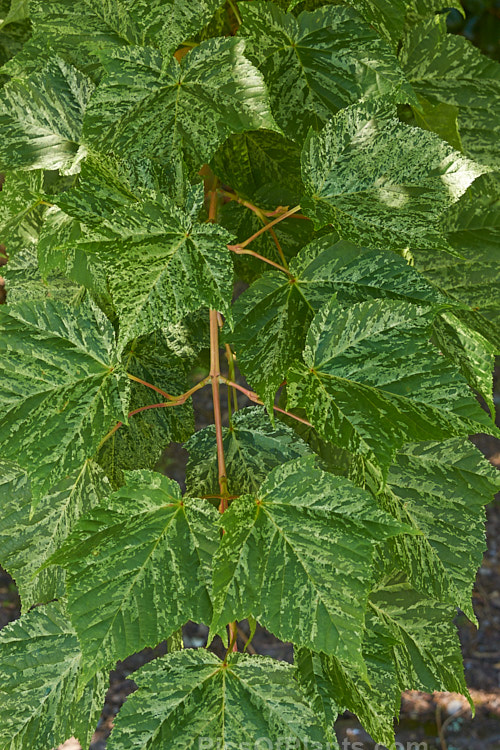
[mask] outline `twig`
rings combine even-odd
[[[265,406],[264,402],[260,399],[256,393],[220,375],[220,380],[228,385],[241,391],[253,402],[259,405]],[[313,425],[308,421],[273,404],[273,409],[310,427]]]
[[[227,245],[228,249],[233,252],[240,255],[249,255],[255,257],[260,260],[278,269],[286,274],[291,278],[293,278],[292,275],[287,268],[253,251],[245,249],[242,245]]]
[[[285,219],[299,212],[302,206],[298,205],[291,209],[280,215],[275,219],[267,224],[242,243],[238,243],[238,247],[244,248],[258,237],[271,228]]]

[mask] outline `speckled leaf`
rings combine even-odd
[[[77,699],[76,690],[77,682],[81,673],[81,653],[76,635],[66,613],[58,602],[33,610],[7,626],[0,632],[0,721],[2,728],[0,750],[26,750],[30,748],[49,748],[57,746],[73,736],[77,736],[83,747],[88,747],[103,705],[108,682],[107,675],[101,671],[86,685],[82,697]]]
[[[236,412],[232,418],[230,428],[224,428],[223,437],[229,494],[240,495],[246,493],[257,493],[260,486],[272,469],[294,459],[312,452],[306,444],[288,427],[281,423],[272,426],[268,416],[261,407],[249,407]],[[215,427],[210,426],[198,432],[184,445],[189,454],[186,479],[188,493],[195,496],[216,495],[219,491]]]
[[[317,131],[335,113],[357,100],[383,96],[386,101],[406,101],[415,99],[391,48],[353,9],[340,6],[325,6],[311,13],[303,12],[297,18],[282,11],[272,2],[253,2],[241,4],[243,23],[238,32],[248,38],[248,54],[258,65],[269,88],[272,110],[278,124],[288,136],[296,140],[303,141],[310,127]]]
[[[100,449],[98,460],[115,487],[124,483],[124,470],[147,468],[153,469],[167,446],[172,442],[183,442],[191,436],[194,430],[194,418],[192,402],[188,400],[186,404],[172,408],[162,408],[147,410],[130,418],[128,426],[122,426]],[[148,336],[134,340],[126,350],[122,360],[124,368],[128,373],[160,388],[172,395],[178,395],[187,391],[189,387],[184,362],[170,350],[164,335],[159,331]],[[165,401],[165,396],[137,382],[131,382],[130,410]]]
[[[212,616],[209,592],[211,559],[218,542],[218,513],[207,501],[187,499],[183,500],[177,483],[157,473],[140,470],[126,474],[127,484],[82,519],[59,553],[53,556],[52,561],[67,568],[68,607],[85,656],[81,681],[86,682],[101,667],[110,667],[117,661],[147,646],[152,647],[171,635],[190,619],[199,622],[208,622]]]
[[[394,748],[394,720],[398,718],[401,692],[397,680],[392,650],[395,640],[385,633],[368,630],[364,636],[363,647],[363,657],[366,663],[368,682],[362,674],[357,673],[351,664],[344,663],[335,657],[322,654],[316,654],[307,649],[297,649],[295,657],[298,670],[299,681],[313,702],[313,707],[330,724],[334,700],[338,708],[340,714],[346,709],[356,714],[366,730],[375,741],[388,748]]]
[[[39,499],[60,479],[70,473],[93,455],[101,439],[116,422],[127,420],[128,381],[116,358],[113,328],[102,313],[90,301],[75,307],[45,299],[39,302],[22,302],[17,306],[0,308],[0,373],[2,380],[0,428],[2,457],[16,461],[30,473],[34,499]]]
[[[0,100],[0,126],[2,133],[0,144],[0,168],[4,170],[18,168],[30,170],[35,169],[62,169],[68,172],[77,170],[79,162],[85,155],[81,134],[83,115],[94,87],[90,80],[60,58],[54,57],[42,71],[34,73],[26,80],[14,79],[2,89]]]
[[[51,273],[44,279],[40,272],[35,249],[31,248],[21,251],[2,268],[2,273],[4,277],[8,303],[12,305],[26,301],[31,302],[48,299],[66,302],[72,304],[77,302],[81,295],[81,287],[58,272]]]
[[[500,177],[496,175],[485,175],[476,181],[458,203],[451,207],[444,216],[442,224],[449,243],[460,257],[419,250],[415,252],[415,264],[428,278],[444,290],[453,298],[471,306],[479,314],[491,322],[496,333],[496,348],[500,354],[500,307],[498,303],[500,296]]]
[[[402,258],[393,253],[362,248],[345,241],[337,241],[335,235],[312,241],[290,264],[290,272],[294,281],[279,273],[271,272],[260,278],[240,297],[233,307],[235,330],[225,335],[235,348],[240,368],[254,388],[268,404],[272,403],[277,390],[291,364],[299,357],[304,345],[308,327],[315,312],[336,293],[338,301],[343,305],[374,298],[397,298],[420,302],[443,302],[447,299]]]
[[[465,158],[432,133],[402,124],[391,106],[368,104],[352,105],[334,117],[319,134],[311,134],[305,143],[302,160],[303,177],[307,194],[302,202],[303,208],[319,228],[331,222],[344,239],[382,249],[401,249],[406,247],[446,249],[447,245],[439,230],[438,221],[442,213],[460,197],[474,180],[488,169]]]
[[[160,747],[177,747],[183,750],[194,750],[205,743],[211,747],[247,747],[262,744],[262,738],[278,747],[307,747],[306,743],[324,746],[325,734],[294,679],[294,668],[290,664],[263,656],[231,655],[226,666],[213,654],[203,650],[184,650],[167,656],[138,670],[134,675],[140,690],[127,700],[117,719],[109,743],[109,750],[154,750]],[[339,750],[335,741],[331,750]]]
[[[323,472],[315,466],[315,457],[306,457],[288,463],[272,471],[255,496],[246,495],[234,500],[221,521],[225,533],[214,561],[214,614],[212,633],[219,632],[224,625],[235,619],[243,619],[250,614],[281,639],[340,657],[364,670],[361,652],[365,601],[372,579],[373,543],[398,534],[405,528],[379,509],[371,494],[357,487],[347,479]]]
[[[98,62],[96,55],[98,50],[116,47],[124,47],[130,44],[147,45],[161,48],[167,56],[172,55],[178,45],[202,28],[210,19],[220,5],[220,0],[190,0],[189,4],[174,0],[155,0],[151,2],[140,0],[84,0],[76,3],[71,0],[53,0],[49,3],[39,0],[30,0],[30,7],[35,36],[34,40],[41,48],[41,58],[49,46],[66,58],[90,69]],[[26,60],[29,66],[33,61]]]
[[[231,254],[227,247],[232,237],[222,227],[195,221],[203,200],[203,191],[196,188],[190,210],[181,210],[166,196],[157,194],[155,199],[147,198],[107,203],[104,195],[87,199],[87,190],[75,191],[61,202],[65,210],[80,218],[86,217],[91,226],[76,243],[78,247],[97,261],[107,274],[110,291],[120,319],[119,344],[121,349],[134,338],[179,321],[188,313],[204,306],[211,306],[230,316],[230,302],[232,294],[233,270]],[[116,195],[110,191],[110,199]]]
[[[444,691],[460,693],[470,698],[465,682],[460,644],[456,628],[453,622],[456,612],[455,607],[441,604],[418,593],[406,583],[395,581],[377,589],[370,595],[369,608],[373,615],[367,618],[367,628],[383,627],[396,641],[393,647],[393,652],[399,684],[401,690],[421,690],[425,692]]]
[[[43,171],[34,171],[29,173],[17,172],[7,174],[0,193],[0,242],[6,249],[10,258],[18,252],[35,246],[37,241],[43,212],[43,208],[40,204],[41,194],[43,190]]]
[[[48,494],[44,495],[33,512],[31,506],[31,494],[27,474],[13,463],[1,462],[0,495],[0,541],[2,566],[14,578],[21,597],[23,612],[40,603],[49,602],[64,595],[65,574],[63,570],[54,566],[37,572],[66,539],[81,516],[99,503],[110,491],[109,483],[97,465],[87,460],[81,468],[63,480]]]
[[[233,38],[209,40],[201,43],[179,62],[174,58],[167,64],[159,52],[151,48],[128,47],[101,56],[107,75],[94,96],[86,115],[84,129],[85,136],[100,149],[112,150],[121,155],[161,156],[181,148],[197,167],[212,157],[218,147],[230,134],[261,128],[275,129],[262,76],[244,56],[244,41]]]
[[[419,536],[402,536],[388,542],[392,557],[406,574],[413,587],[425,594],[461,608],[471,619],[475,620],[470,598],[477,570],[480,565],[485,545],[484,514],[483,506],[490,502],[500,487],[500,476],[467,439],[453,439],[440,443],[422,443],[406,447],[398,453],[389,471],[386,491],[379,497],[383,507],[397,518],[423,533]]]
[[[390,464],[395,451],[406,442],[434,439],[445,439],[452,435],[465,435],[479,431],[484,424],[494,431],[494,426],[474,398],[461,375],[429,344],[429,329],[433,316],[432,311],[403,301],[387,300],[359,303],[342,311],[335,299],[322,308],[311,324],[304,353],[305,365],[296,365],[287,373],[289,407],[305,407],[309,419],[321,437],[362,456],[384,468]]]
[[[447,33],[445,17],[441,16],[424,22],[411,31],[405,40],[401,52],[401,60],[409,80],[417,93],[435,105],[442,103],[458,107],[458,127],[465,153],[481,163],[500,167],[498,144],[500,136],[498,113],[500,106],[500,63],[485,56],[464,37]]]

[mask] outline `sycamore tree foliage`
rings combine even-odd
[[[74,734],[87,748],[103,702],[108,670],[121,658],[169,638],[169,654],[133,674],[139,689],[119,712],[109,750],[252,746],[257,739],[335,748],[334,719],[346,708],[356,713],[375,741],[394,749],[393,725],[403,689],[467,691],[454,621],[458,606],[472,621],[471,589],[484,547],[484,508],[498,485],[493,471],[467,438],[478,431],[495,434],[492,363],[500,348],[499,284],[500,254],[500,68],[464,39],[446,34],[446,0],[267,1],[175,0],[0,0],[0,169],[6,176],[0,199],[0,240],[5,248],[7,304],[0,309],[0,561],[19,586],[24,614],[0,635],[0,750],[49,750]],[[293,665],[250,653],[238,638],[237,622],[246,619],[294,645]],[[207,649],[183,650],[179,631],[189,619],[205,624],[227,644],[223,660]],[[170,442],[185,442],[189,455],[185,491],[154,469]],[[205,386],[212,391],[214,424],[195,432],[192,395]],[[228,393],[228,420],[220,415]]]

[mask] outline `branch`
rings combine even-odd
[[[255,257],[260,260],[278,269],[286,274],[291,278],[293,277],[289,270],[283,266],[251,250],[246,250],[240,245],[227,245],[228,249],[237,254],[242,255],[249,255]],[[270,225],[266,225],[265,229]]]
[[[253,402],[259,405],[265,406],[264,402],[260,399],[256,393],[220,375],[220,380],[229,386],[238,389],[243,393]],[[278,406],[273,405],[274,410],[296,420],[297,421],[310,427],[314,426],[308,421],[292,413],[285,410]]]
[[[169,394],[158,387],[128,373],[127,374],[128,378],[133,381],[141,384],[159,393],[169,400],[176,400],[176,397]]]
[[[244,248],[262,234],[270,229],[285,219],[299,212],[302,206],[298,205],[293,208],[280,215],[275,219],[267,224],[242,243],[237,244],[239,248]]]

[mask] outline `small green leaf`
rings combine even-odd
[[[244,747],[271,743],[281,746],[299,747],[316,744],[324,746],[325,734],[308,703],[295,682],[293,666],[267,657],[239,654],[231,655],[226,663],[221,662],[217,656],[204,650],[184,650],[167,656],[138,670],[134,675],[140,689],[128,699],[118,716],[109,743],[110,750],[134,750],[144,748],[180,746],[189,750],[200,747]],[[331,750],[339,750],[335,741]]]
[[[243,22],[239,32],[249,39],[248,54],[259,67],[269,88],[272,110],[278,124],[289,138],[303,141],[310,127],[319,130],[333,114],[361,99],[384,97],[385,101],[402,102],[415,99],[391,48],[353,9],[340,6],[325,6],[313,12],[303,12],[297,18],[282,11],[272,2],[254,2],[241,4]]]
[[[198,168],[213,156],[219,145],[231,134],[261,128],[276,129],[267,100],[267,96],[262,76],[244,56],[244,41],[233,38],[207,40],[187,54],[179,64],[174,57],[167,65],[161,54],[152,48],[129,47],[100,55],[107,74],[93,98],[85,118],[84,132],[89,141],[101,150],[113,151],[119,155],[159,156],[182,150]]]
[[[3,458],[14,460],[30,473],[34,499],[39,499],[60,479],[73,471],[94,454],[101,439],[118,420],[127,421],[128,380],[116,357],[114,333],[110,323],[92,303],[86,302],[76,307],[48,300],[37,302],[22,302],[17,306],[0,308],[0,373],[2,381],[0,429]]]
[[[81,136],[83,116],[94,87],[88,78],[60,58],[54,57],[42,71],[34,73],[26,80],[14,79],[3,88],[0,98],[0,126],[2,133],[0,144],[0,167],[3,171],[16,168],[29,170],[38,169],[61,169],[68,173],[75,172],[86,153]]]
[[[26,750],[31,747],[48,748],[57,746],[73,736],[78,738],[83,747],[88,747],[102,709],[108,682],[107,675],[100,670],[84,687],[83,694],[79,699],[76,694],[77,683],[81,673],[81,653],[77,638],[66,613],[58,602],[41,607],[37,607],[3,629],[0,634],[0,721],[2,728],[0,750]]]
[[[297,364],[288,372],[288,405],[292,409],[298,406],[306,409],[308,417],[321,437],[362,456],[383,468],[388,467],[397,448],[410,441],[446,439],[452,435],[467,435],[478,431],[485,424],[491,432],[496,429],[472,395],[461,375],[431,345],[428,340],[434,311],[396,300],[381,300],[355,304],[342,311],[335,299],[320,310],[310,327],[304,352],[305,365]]]
[[[40,204],[41,196],[43,189],[43,171],[34,171],[29,173],[15,172],[10,172],[5,176],[5,180],[0,193],[0,242],[5,248],[10,258],[19,251],[30,249],[36,246],[42,220],[43,208]]]
[[[33,302],[48,299],[72,304],[77,302],[81,295],[81,287],[70,281],[59,272],[49,274],[47,278],[43,278],[40,272],[36,254],[33,248],[21,251],[2,268],[8,303],[13,306],[23,302]]]
[[[238,411],[232,418],[230,428],[223,430],[223,442],[227,472],[228,490],[231,495],[239,495],[247,493],[256,493],[266,477],[275,467],[311,452],[307,445],[289,428],[281,423],[272,426],[268,416],[262,408],[250,407]],[[219,495],[218,472],[215,429],[211,426],[197,432],[184,446],[190,455],[187,467],[186,483],[189,494],[196,496]]]
[[[75,530],[62,548],[50,561],[67,568],[68,607],[83,650],[82,684],[91,678],[100,667],[110,667],[117,661],[147,646],[152,647],[175,632],[187,621],[208,622],[212,616],[209,592],[211,559],[218,542],[218,513],[206,500],[182,499],[177,483],[159,474],[142,470],[126,474],[127,483],[79,522]]]
[[[115,487],[124,483],[124,471],[143,468],[153,469],[167,446],[172,442],[183,442],[191,436],[194,430],[194,417],[192,404],[189,400],[186,404],[172,408],[161,408],[148,410],[131,417],[128,426],[123,426],[106,441],[99,452],[98,460]],[[151,335],[134,340],[125,351],[122,362],[125,370],[131,375],[139,378],[164,390],[171,395],[180,395],[189,389],[184,362],[170,350],[164,335],[160,332],[156,332]],[[137,382],[131,382],[130,411],[135,410],[147,405],[156,404],[165,401],[165,396]]]
[[[449,206],[456,202],[474,180],[489,169],[465,158],[433,134],[417,128],[410,128],[397,120],[395,110],[388,105],[361,104],[346,108],[333,118],[319,134],[311,134],[305,143],[302,160],[303,175],[307,196],[302,202],[303,208],[319,228],[331,222],[343,237],[359,244],[382,249],[426,248],[438,250],[451,249],[439,231],[438,220]]]
[[[261,624],[282,639],[338,656],[364,670],[361,648],[366,597],[372,581],[372,562],[375,543],[402,532],[405,527],[393,522],[389,515],[379,509],[371,494],[357,487],[347,479],[328,474],[315,467],[315,457],[306,457],[286,464],[272,471],[255,496],[247,495],[234,500],[222,517],[224,534],[214,561],[214,617],[210,632],[215,633],[232,620],[254,615]]]

